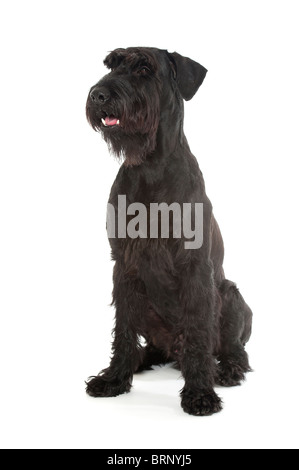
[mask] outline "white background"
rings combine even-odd
[[[0,107],[1,117],[0,221],[1,321],[0,447],[9,448],[298,448],[298,189],[298,117],[299,112],[298,21],[298,2],[289,0],[163,1],[13,1],[0,3],[1,67]],[[108,51],[127,46],[153,46],[179,52],[199,62],[209,70],[206,79],[193,100],[186,104],[185,132],[205,177],[206,187],[224,238],[226,251],[225,268],[227,277],[235,281],[255,314],[253,336],[247,348],[254,371],[241,387],[216,389],[224,401],[224,410],[219,414],[203,418],[185,415],[180,407],[179,392],[183,385],[179,372],[166,368],[145,373],[134,380],[132,392],[122,397],[107,399],[92,399],[85,394],[84,380],[108,365],[113,317],[111,306],[112,266],[105,229],[105,213],[109,190],[118,169],[100,136],[89,127],[85,118],[85,102],[89,89],[106,72],[102,62]]]

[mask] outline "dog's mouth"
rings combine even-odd
[[[105,127],[115,127],[120,126],[120,122],[118,118],[112,114],[110,115],[106,114],[101,118],[102,125]]]

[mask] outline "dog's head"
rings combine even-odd
[[[173,132],[171,128],[174,122],[179,123],[183,118],[183,99],[190,100],[204,80],[206,69],[196,62],[177,53],[168,53],[167,51],[154,48],[130,48],[126,49],[116,49],[107,56],[103,63],[111,70],[89,91],[86,108],[87,119],[94,129],[101,132],[111,151],[119,157],[124,157],[124,165],[135,165],[140,163],[155,150],[157,142],[157,134],[160,123],[168,124],[169,132]]]

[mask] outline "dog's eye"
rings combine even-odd
[[[144,76],[150,73],[151,71],[147,66],[143,66],[139,68],[136,71],[137,74],[143,76]]]

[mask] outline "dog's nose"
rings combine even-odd
[[[103,104],[109,100],[110,99],[110,95],[109,90],[105,87],[101,86],[101,87],[96,86],[91,90],[90,95],[91,100],[95,103]]]

